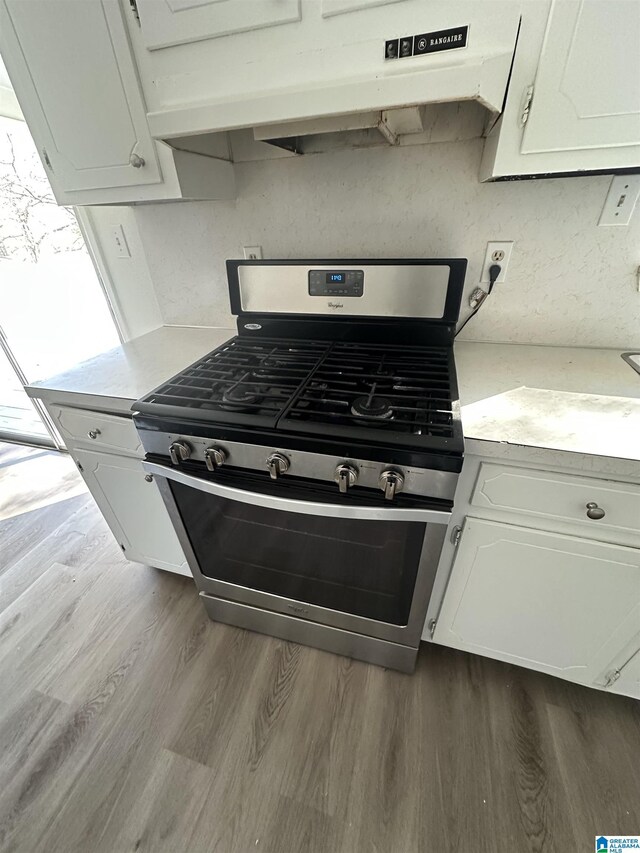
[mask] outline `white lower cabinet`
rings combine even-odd
[[[78,465],[86,483],[110,528],[128,559],[189,576],[191,574],[156,483],[147,480],[140,459],[99,452],[72,449],[71,454]]]
[[[450,577],[432,639],[442,644],[517,664],[578,682],[604,687],[611,662],[637,638],[640,621],[640,551],[632,548],[471,517],[466,517]],[[640,659],[636,660],[623,679],[623,668],[612,687],[616,692],[631,691]]]

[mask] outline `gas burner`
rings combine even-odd
[[[257,367],[251,371],[251,378],[261,381],[265,380],[269,380],[276,384],[281,378],[276,369],[268,369],[265,367]]]
[[[352,414],[357,417],[366,417],[386,420],[393,416],[393,410],[391,402],[388,398],[380,396],[363,395],[355,399],[351,407]]]
[[[223,407],[228,410],[241,411],[245,411],[259,402],[261,398],[257,388],[251,385],[236,384],[223,392],[222,401]]]

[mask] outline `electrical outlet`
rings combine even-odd
[[[497,263],[501,266],[501,271],[495,283],[505,282],[507,270],[510,259],[513,246],[513,241],[509,242],[488,242],[480,280],[480,282],[490,282],[489,269],[493,264]]]
[[[627,225],[631,218],[640,190],[640,175],[622,175],[613,177],[598,224],[602,226]]]
[[[249,259],[253,260],[262,259],[262,246],[244,246],[243,249],[245,259]]]

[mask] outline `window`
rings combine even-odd
[[[54,375],[120,343],[118,332],[103,289],[86,246],[73,209],[57,206],[28,128],[22,120],[2,116],[0,122],[0,436],[50,443],[55,440],[24,392],[23,384]]]

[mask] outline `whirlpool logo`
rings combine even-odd
[[[329,308],[334,309],[339,309],[344,308],[344,303],[335,302],[329,301],[327,304]]]
[[[291,604],[288,604],[287,607],[292,611],[300,615],[309,615],[309,610],[303,607]]]

